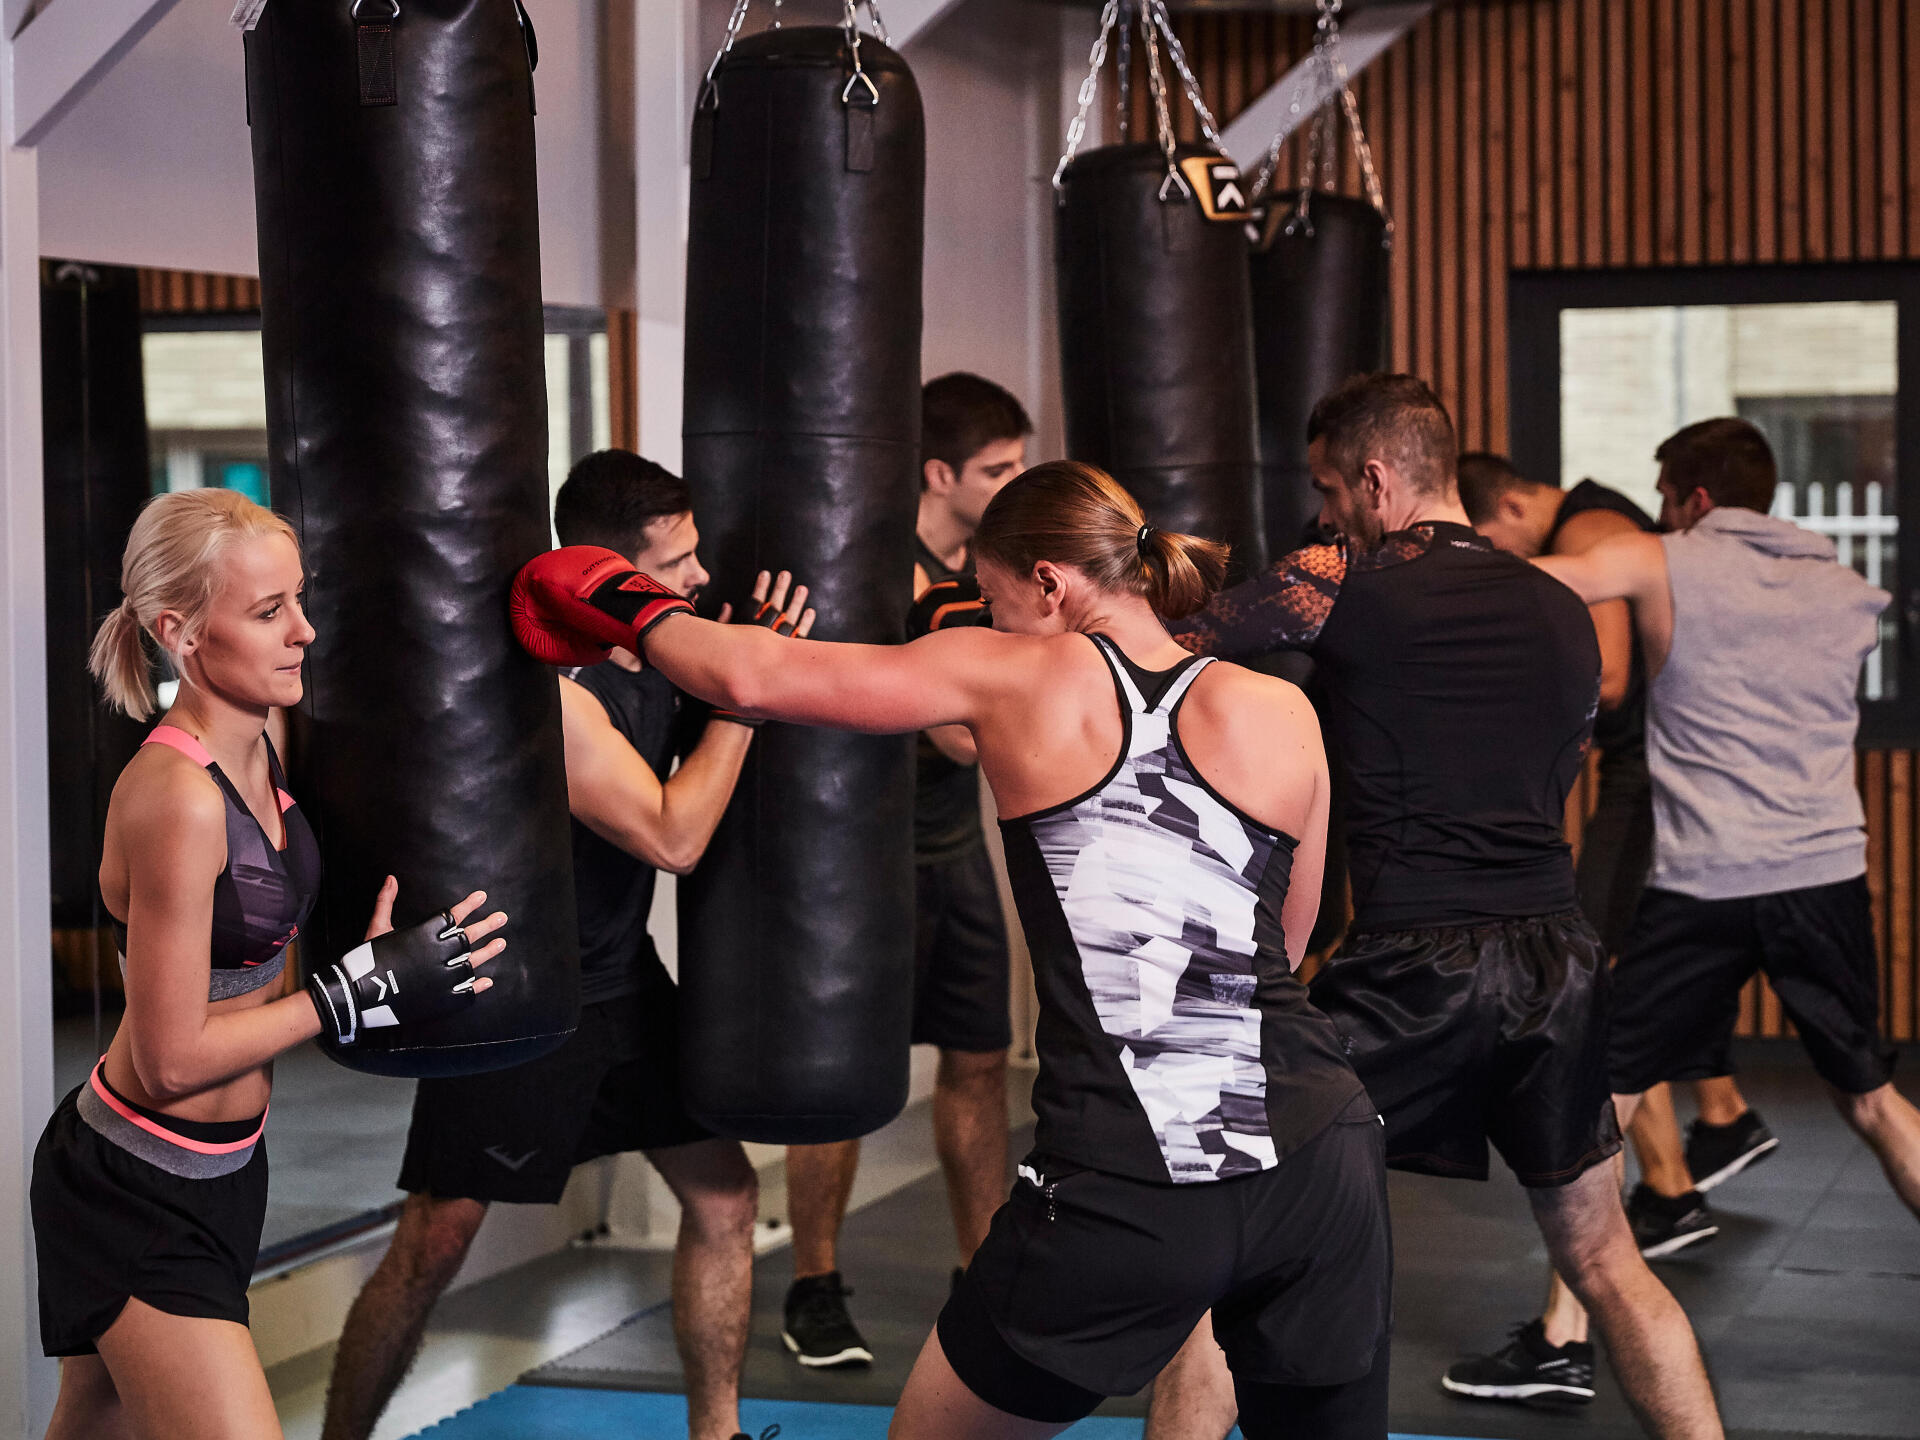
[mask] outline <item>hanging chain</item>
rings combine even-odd
[[[1065,150],[1056,167],[1052,180],[1053,187],[1057,193],[1062,190],[1064,173],[1073,159],[1084,136],[1087,119],[1097,93],[1099,78],[1107,56],[1109,35],[1115,24],[1118,13],[1118,0],[1105,0],[1100,19],[1100,29],[1090,53],[1089,70],[1079,89],[1077,111],[1069,125]]]
[[[1178,169],[1175,156],[1176,143],[1168,106],[1167,91],[1151,14],[1152,0],[1148,0],[1148,4],[1140,13],[1142,40],[1146,55],[1149,88],[1153,103],[1159,143],[1166,160],[1167,173],[1159,188],[1159,200],[1167,201],[1171,189],[1177,189],[1183,198],[1192,199],[1192,188]]]
[[[883,44],[890,46],[890,37],[886,26],[880,12],[877,0],[864,0],[865,5],[872,23],[876,38]]]
[[[1332,190],[1338,121],[1330,104],[1337,97],[1358,157],[1367,200],[1383,218],[1386,244],[1392,245],[1394,228],[1340,46],[1339,18],[1344,0],[1317,0],[1318,16],[1311,60],[1328,96],[1313,116],[1300,185],[1301,195],[1286,225],[1289,234],[1302,227],[1311,236],[1310,199],[1316,184]],[[1298,128],[1301,100],[1297,91],[1289,106],[1290,125],[1276,131],[1253,184],[1251,198],[1257,202],[1268,194],[1277,172],[1284,137]]]
[[[725,56],[731,52],[740,30],[751,0],[735,0],[728,22],[722,46],[711,61],[704,75],[696,108],[709,108],[717,102],[717,93],[714,82],[717,71]],[[776,18],[777,22],[778,0],[776,0]]]
[[[782,6],[785,0],[773,0],[773,8],[771,29],[778,32],[782,27]]]
[[[857,12],[860,0],[844,0],[844,26],[852,62],[852,71],[843,87],[840,98],[843,104],[855,103],[853,98],[857,86],[864,86],[868,97],[864,104],[877,105],[880,97],[877,86],[863,68]]]
[[[1214,116],[1204,100],[1198,81],[1189,65],[1184,49],[1173,28],[1165,0],[1148,0],[1155,21],[1165,40],[1169,56],[1181,77],[1186,94],[1198,117],[1203,134],[1216,150],[1225,153],[1225,147]]]
[[[1131,88],[1133,0],[1127,0],[1126,6],[1119,16],[1116,29],[1118,45],[1117,62],[1117,128],[1119,142],[1123,144],[1130,142],[1131,124]]]

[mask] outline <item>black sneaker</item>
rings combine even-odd
[[[1697,1119],[1689,1124],[1686,1145],[1686,1161],[1698,1191],[1706,1192],[1732,1178],[1749,1166],[1763,1159],[1779,1146],[1779,1142],[1755,1110],[1750,1108],[1728,1125],[1712,1125]]]
[[[1626,1207],[1628,1220],[1643,1257],[1650,1259],[1661,1258],[1709,1239],[1719,1232],[1704,1198],[1697,1189],[1677,1197],[1662,1197],[1642,1182],[1634,1187]]]
[[[1495,1354],[1458,1360],[1443,1374],[1442,1383],[1447,1391],[1462,1396],[1515,1401],[1584,1404],[1593,1400],[1594,1350],[1590,1342],[1575,1342],[1557,1348],[1546,1342],[1542,1320],[1536,1319],[1512,1329],[1508,1345]]]
[[[873,1355],[849,1316],[844,1300],[854,1292],[843,1285],[838,1271],[795,1279],[785,1298],[782,1339],[801,1365],[816,1368],[872,1363]]]

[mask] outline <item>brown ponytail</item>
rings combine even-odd
[[[1144,598],[1157,614],[1175,620],[1199,611],[1222,585],[1230,548],[1225,543],[1151,527],[1136,500],[1103,471],[1081,462],[1054,461],[1030,468],[1003,487],[988,505],[972,543],[974,553],[1023,576],[1042,560],[1073,566],[1102,588]]]

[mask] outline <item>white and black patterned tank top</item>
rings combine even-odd
[[[1110,773],[1089,792],[1064,804],[1001,822],[1013,891],[1033,957],[1039,999],[1036,1157],[1153,1182],[1206,1182],[1267,1169],[1313,1137],[1361,1090],[1330,1021],[1312,1006],[1288,964],[1281,919],[1296,841],[1242,814],[1201,776],[1178,739],[1180,704],[1209,660],[1196,657],[1160,674],[1137,671],[1105,636],[1091,637],[1112,670],[1123,718],[1122,746]]]

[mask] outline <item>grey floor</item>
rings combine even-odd
[[[1745,1088],[1784,1142],[1775,1157],[1717,1192],[1722,1235],[1657,1268],[1691,1315],[1715,1376],[1730,1434],[1752,1440],[1801,1435],[1895,1437],[1920,1433],[1920,1225],[1891,1193],[1870,1153],[1838,1121],[1795,1049],[1756,1048],[1746,1056]],[[1609,1376],[1593,1406],[1567,1414],[1457,1401],[1439,1389],[1436,1375],[1461,1349],[1499,1344],[1508,1325],[1536,1313],[1544,1278],[1544,1254],[1522,1193],[1504,1172],[1486,1185],[1395,1175],[1391,1181],[1398,1257],[1392,1419],[1395,1431],[1526,1440],[1614,1440],[1639,1434]],[[890,1404],[945,1295],[951,1242],[940,1179],[934,1175],[852,1216],[843,1243],[843,1267],[857,1292],[851,1308],[879,1357],[871,1370],[806,1373],[785,1356],[778,1341],[779,1303],[791,1270],[785,1255],[770,1256],[757,1267],[753,1337],[744,1390],[757,1397]],[[679,1388],[667,1309],[657,1302],[595,1342],[532,1371],[534,1383],[656,1390]],[[1140,1413],[1138,1398],[1109,1405],[1114,1413]]]
[[[352,1224],[402,1199],[394,1184],[404,1146],[413,1090],[411,1082],[359,1074],[335,1063],[309,1043],[284,1054],[275,1063],[272,1120],[268,1137],[271,1183],[262,1243],[263,1264],[306,1237]],[[117,1027],[118,1012],[105,1012],[97,1030],[92,1017],[83,1015],[56,1021],[54,1042],[56,1095],[63,1095],[84,1080]]]

